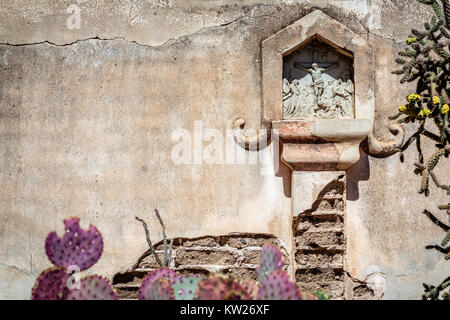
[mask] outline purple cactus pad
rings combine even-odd
[[[147,297],[147,292],[150,288],[152,284],[156,279],[161,278],[165,278],[171,283],[176,280],[179,276],[176,272],[168,268],[160,268],[150,273],[145,277],[139,290],[139,299],[142,300],[147,300],[146,295]]]
[[[37,279],[32,291],[31,300],[63,300],[66,286],[66,280],[68,276],[65,269],[61,268],[51,268],[42,272]]]
[[[274,246],[269,245],[265,245],[262,249],[260,266],[257,267],[258,282],[263,283],[268,276],[273,272],[282,270],[284,264],[282,260],[282,255],[278,248]]]
[[[261,285],[257,295],[257,300],[301,300],[301,296],[299,291],[296,285],[290,281],[289,276],[285,272],[281,271],[276,271],[271,273]]]
[[[107,279],[97,275],[93,275],[84,278],[80,280],[80,285],[79,289],[73,289],[68,292],[66,300],[117,300],[117,294],[112,286]]]
[[[174,291],[171,285],[170,281],[163,277],[159,277],[152,282],[148,289],[149,290],[146,290],[142,300],[174,300]]]
[[[94,226],[90,226],[88,230],[82,229],[79,224],[79,218],[70,218],[65,220],[64,219],[65,229],[65,233],[61,238],[54,232],[48,234],[45,243],[45,248],[47,256],[51,262],[58,266],[66,268],[70,266],[76,266],[80,268],[80,270],[86,270],[98,261],[102,253],[103,247],[103,242],[101,234]]]
[[[195,300],[251,300],[251,297],[244,289],[240,284],[231,278],[226,277],[221,275],[212,275],[198,283],[198,288],[195,295]]]

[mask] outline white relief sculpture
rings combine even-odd
[[[282,95],[283,95],[283,118],[285,119],[344,118],[354,118],[353,108],[354,102],[354,85],[351,79],[352,71],[352,63],[351,59],[338,53],[330,47],[323,43],[313,42],[308,46],[292,54],[284,59]]]
[[[314,62],[309,70],[298,64],[294,66],[307,72],[311,75],[311,84],[306,84],[295,79],[290,82],[285,78],[283,80],[283,111],[284,119],[330,118],[353,118],[353,100],[354,88],[353,83],[349,78],[346,82],[341,79],[333,80],[326,82],[322,77],[322,73],[336,66],[336,64],[328,68],[321,68]]]
[[[318,104],[319,100],[321,97],[323,93],[324,89],[324,81],[322,77],[322,72],[325,72],[331,69],[337,65],[337,63],[335,63],[331,66],[328,68],[320,68],[316,62],[312,64],[310,69],[308,69],[304,67],[300,64],[298,63],[294,63],[294,67],[299,69],[310,74],[312,79],[311,87],[313,88],[315,97],[315,104]]]

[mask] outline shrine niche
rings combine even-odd
[[[317,36],[311,39],[308,43],[287,56],[283,57],[283,81],[282,85],[283,97],[283,119],[290,120],[302,120],[319,118],[324,119],[350,119],[354,117],[354,98],[353,65],[352,54],[343,50],[339,52]]]
[[[373,68],[373,47],[364,35],[357,34],[338,21],[328,16],[319,10],[315,10],[276,33],[262,42],[262,90],[264,125],[269,126],[276,131],[282,146],[280,158],[292,171],[334,171],[345,170],[358,161],[360,157],[359,145],[372,132],[374,116],[375,88]]]

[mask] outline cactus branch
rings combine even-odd
[[[163,265],[156,252],[154,249],[153,245],[150,238],[148,228],[146,222],[142,219],[136,216],[136,220],[140,221],[143,225],[146,237],[147,242],[151,251],[154,256],[157,263],[162,267],[163,267]]]

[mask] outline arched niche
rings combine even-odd
[[[282,74],[283,88],[283,120],[335,119],[354,119],[354,97],[353,56],[352,52],[344,49],[338,48],[330,42],[318,35],[314,35],[300,45],[283,56],[283,70]]]

